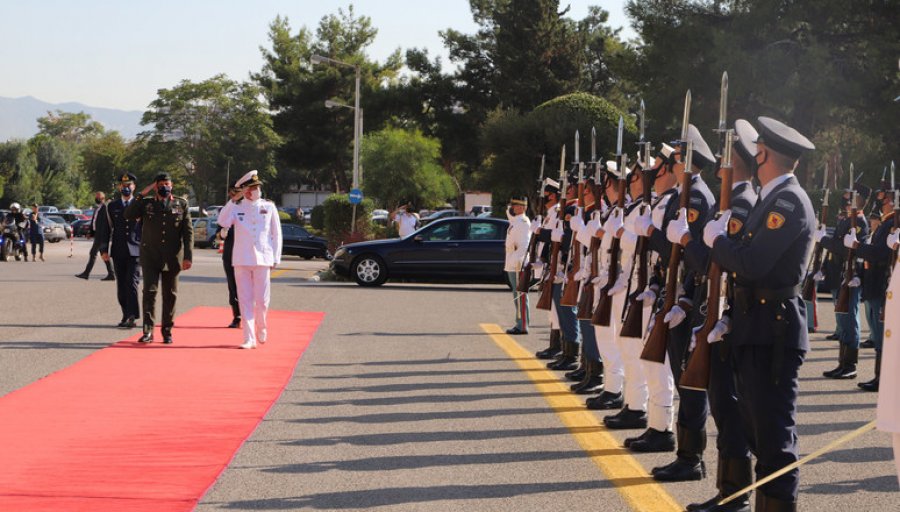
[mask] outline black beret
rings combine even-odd
[[[795,129],[777,120],[763,116],[757,118],[760,125],[759,137],[756,142],[763,142],[766,147],[791,158],[797,159],[805,152],[816,149],[814,145],[808,138],[801,134]]]

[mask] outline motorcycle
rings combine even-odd
[[[18,229],[24,229],[24,224],[20,223],[18,227],[13,223],[6,223],[3,227],[2,233],[0,233],[0,261],[10,261],[14,258],[16,261],[20,261],[26,254],[26,242],[24,236],[22,236]]]

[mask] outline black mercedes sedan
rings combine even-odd
[[[505,258],[505,238],[508,224],[506,220],[490,218],[454,217],[437,220],[421,228],[405,238],[369,241],[343,245],[336,250],[331,268],[338,274],[353,278],[360,286],[380,286],[389,278],[406,278],[419,280],[490,281],[505,282],[504,266]]]
[[[282,223],[282,236],[283,240],[282,255],[295,255],[308,260],[314,258],[330,259],[331,255],[327,248],[327,241],[323,238],[311,235],[305,228],[294,224]]]

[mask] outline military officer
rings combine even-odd
[[[140,260],[144,280],[142,305],[143,313],[143,334],[139,341],[148,344],[154,340],[153,331],[155,323],[155,302],[160,279],[162,283],[162,329],[163,343],[171,345],[174,319],[179,271],[189,270],[192,264],[193,230],[187,200],[173,196],[173,182],[168,172],[157,175],[153,183],[137,193],[124,212],[125,219],[132,221],[141,220],[141,247]],[[153,196],[146,197],[152,190]]]
[[[809,198],[792,173],[802,154],[815,148],[812,142],[794,129],[772,118],[760,117],[756,159],[758,180],[762,186],[758,201],[744,225],[742,233],[736,240],[727,237],[730,216],[726,214],[706,225],[703,235],[704,243],[711,248],[712,258],[733,274],[734,279],[732,329],[729,337],[736,381],[738,401],[750,445],[757,458],[756,477],[761,478],[798,460],[796,417],[799,369],[809,348],[805,306],[800,296],[800,286],[804,277],[816,227],[815,215]],[[760,487],[756,497],[755,510],[765,512],[796,511],[800,471],[795,469]]]
[[[100,216],[96,223],[97,237],[101,257],[104,262],[109,262],[111,257],[117,279],[117,296],[122,312],[122,318],[118,326],[122,328],[134,328],[140,315],[138,299],[138,290],[141,277],[140,270],[140,240],[141,228],[140,221],[126,219],[125,210],[133,200],[135,176],[129,173],[125,173],[118,177],[117,183],[120,194],[119,199],[110,201],[100,212],[105,214]]]
[[[507,215],[509,222],[505,243],[505,262],[504,269],[513,292],[516,315],[516,321],[515,326],[507,330],[507,334],[527,334],[529,325],[529,307],[528,294],[518,292],[518,274],[522,267],[528,248],[531,237],[531,222],[525,214],[527,206],[527,196],[515,196],[510,201]]]
[[[220,227],[218,235],[220,239],[224,238],[223,243],[223,265],[226,276],[229,298],[229,305],[231,306],[233,317],[232,322],[226,327],[231,328],[239,328],[241,325],[241,316],[238,298],[233,262],[234,233],[234,229],[225,229]],[[229,195],[232,202],[239,203],[244,195],[241,188],[236,185],[229,190]]]
[[[243,190],[243,200],[238,204],[231,200],[220,212],[217,222],[221,227],[233,229],[235,238],[234,252],[232,257],[243,324],[244,342],[240,348],[252,349],[267,341],[267,315],[270,299],[270,272],[281,261],[282,237],[281,224],[275,204],[261,198],[261,184],[257,170],[246,173],[236,184]]]

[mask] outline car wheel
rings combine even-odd
[[[382,259],[375,255],[364,255],[357,258],[353,265],[353,269],[352,273],[355,280],[360,286],[380,286],[387,280],[387,269]]]

